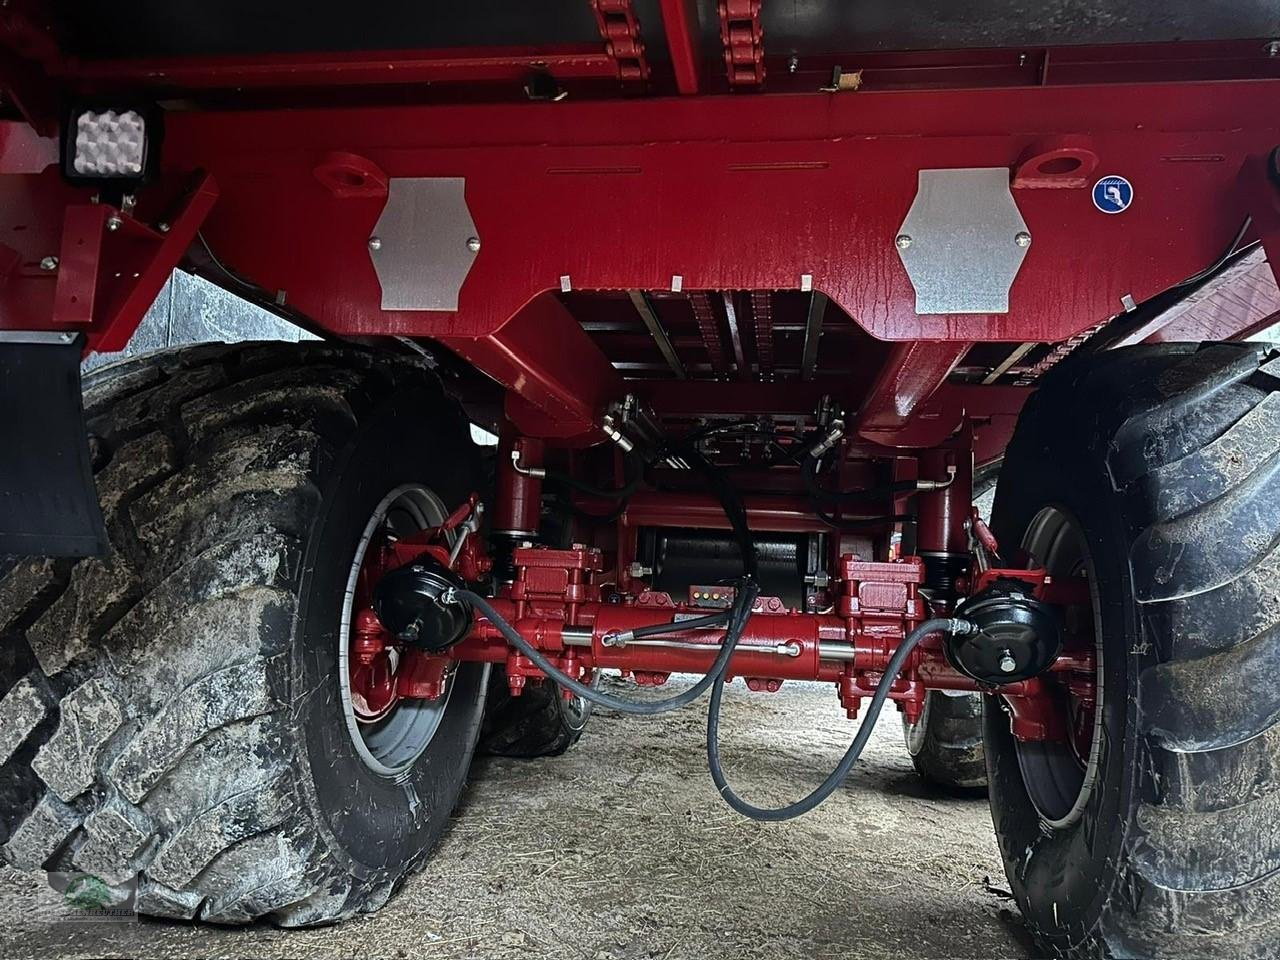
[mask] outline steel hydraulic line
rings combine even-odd
[[[725,674],[749,620],[759,588],[754,579],[756,564],[755,547],[737,491],[693,448],[691,466],[704,472],[720,498],[742,548],[744,573],[728,617],[728,625],[718,653],[708,672],[692,688],[658,702],[635,702],[601,693],[559,670],[481,595],[470,590],[451,588],[443,598],[447,603],[462,599],[486,617],[510,644],[531,660],[551,680],[589,702],[635,715],[654,715],[677,709],[695,701],[710,686],[712,691],[707,724],[707,756],[712,779],[725,801],[739,813],[759,821],[781,821],[800,816],[817,807],[844,782],[864,749],[892,687],[912,651],[925,637],[938,632],[964,636],[978,631],[976,624],[957,618],[930,619],[916,627],[904,639],[887,663],[855,738],[836,768],[820,785],[803,798],[781,808],[761,808],[742,799],[730,788],[720,763],[718,733]],[[723,615],[713,615],[628,631],[630,639],[717,625]]]
[[[587,701],[626,713],[638,715],[655,715],[681,708],[696,700],[716,681],[722,679],[743,631],[759,589],[753,579],[745,578],[738,582],[735,606],[731,612],[727,631],[716,659],[704,677],[686,691],[664,700],[649,702],[638,702],[612,696],[598,691],[556,668],[545,655],[525,639],[482,595],[466,589],[453,589],[454,596],[470,604],[488,619],[507,641],[529,659],[553,681]],[[684,631],[692,621],[674,621],[667,632]],[[745,617],[738,612],[745,607]],[[652,636],[656,632],[651,630],[645,635]]]
[[[517,648],[553,681],[590,702],[631,714],[653,715],[684,707],[698,698],[710,685],[712,690],[707,727],[707,756],[712,779],[725,801],[736,811],[758,821],[776,822],[795,818],[813,810],[843,784],[865,747],[894,682],[917,644],[933,633],[964,635],[976,632],[977,626],[960,618],[928,619],[910,632],[890,658],[854,739],[834,771],[815,789],[799,800],[780,808],[762,808],[740,798],[729,785],[721,765],[718,740],[719,718],[727,667],[751,615],[751,609],[757,589],[752,581],[743,581],[719,653],[707,674],[689,690],[662,701],[646,703],[616,698],[584,684],[557,669],[480,595],[468,590],[456,590],[457,597],[473,605]],[[688,629],[694,620],[662,625],[668,633]],[[715,617],[699,618],[698,625],[704,625]]]

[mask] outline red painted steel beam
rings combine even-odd
[[[795,71],[790,70],[789,53],[766,56],[772,92],[798,92],[829,84],[834,67],[855,65],[861,74],[860,93],[891,90],[1080,85],[1130,83],[1157,84],[1219,80],[1265,79],[1280,76],[1280,58],[1269,56],[1264,43],[1249,39],[1224,41],[1124,44],[1079,47],[837,52],[799,56]]]
[[[545,71],[560,79],[609,78],[617,75],[616,59],[592,44],[545,47],[460,48],[437,50],[378,51],[369,53],[277,54],[259,57],[193,57],[141,60],[77,61],[67,65],[65,79],[74,83],[104,86],[141,85],[155,87],[193,89],[303,87],[440,83],[521,82],[534,70]]]
[[[529,70],[544,69],[561,78],[617,78],[617,61],[595,46],[583,44],[287,54],[245,57],[156,58],[139,60],[77,61],[64,57],[49,41],[49,31],[40,31],[41,49],[31,47],[36,31],[28,27],[20,39],[4,29],[6,11],[0,10],[0,47],[7,45],[31,59],[48,75],[84,87],[160,86],[192,89],[271,88],[499,81],[519,81]],[[1040,49],[984,49],[925,51],[851,51],[803,56],[795,73],[789,71],[788,55],[765,56],[759,69],[771,69],[774,92],[809,92],[829,82],[833,66],[855,63],[862,72],[862,91],[1131,83],[1158,83],[1275,78],[1280,72],[1280,59],[1268,56],[1262,42],[1238,40]],[[677,91],[695,94],[706,80],[693,0],[660,0]]]
[[[0,221],[7,229],[0,243],[0,329],[75,330],[86,332],[90,350],[113,351],[123,348],[173,270],[180,263],[218,198],[218,184],[210,174],[197,179],[193,187],[173,196],[167,231],[163,232],[106,204],[91,203],[87,191],[68,187],[54,168],[37,175],[0,175]]]
[[[269,289],[284,289],[321,327],[338,333],[481,336],[493,331],[525,303],[571,274],[574,289],[667,289],[678,273],[686,290],[798,289],[805,274],[859,324],[880,339],[1061,341],[1119,311],[1122,296],[1143,300],[1213,261],[1246,210],[1233,188],[1242,159],[1280,142],[1280,81],[1232,83],[874,94],[650,99],[614,102],[170,114],[164,162],[175,170],[203,167],[216,173],[225,193],[206,234],[220,254]],[[1021,190],[1014,193],[1035,240],[1011,289],[1009,314],[920,315],[892,240],[914,196],[919,168],[1011,165],[1049,129],[1088,137],[1102,164],[1127,175],[1139,193],[1133,207],[1120,217],[1099,214],[1085,190]],[[336,200],[319,192],[311,172],[317,158],[335,149],[364,154],[390,176],[463,176],[471,213],[485,245],[460,293],[458,313],[381,312],[378,281],[362,250],[381,208],[375,201]]]
[[[942,384],[955,365],[972,344],[963,342],[915,342],[897,345],[872,387],[857,417],[856,432],[866,439],[883,441],[885,437],[896,437]]]
[[[1280,291],[1264,249],[1258,247],[1183,299],[1161,311],[1113,343],[1111,349],[1146,342],[1186,342],[1213,339],[1238,339],[1247,337],[1270,325],[1275,314],[1280,311]]]
[[[0,3],[0,95],[19,111],[21,115],[45,136],[56,135],[62,107],[60,92],[50,81],[48,74],[56,69],[65,60],[57,42],[57,32],[50,21],[48,12],[32,4],[10,3]]]
[[[683,95],[692,95],[698,93],[702,66],[702,58],[699,41],[699,26],[695,0],[661,0],[660,5],[670,58],[678,92]]]
[[[507,417],[527,437],[594,440],[602,437],[597,428],[606,403],[623,395],[624,384],[602,353],[560,301],[550,294],[535,298],[493,333],[478,337],[446,336],[440,341],[511,391],[506,408]]]
[[[99,353],[122,350],[174,270],[182,261],[219,197],[219,187],[214,177],[207,174],[199,179],[169,223],[167,231],[161,232],[125,214],[120,215],[121,227],[105,236],[99,272],[98,309],[95,313],[90,346]]]
[[[59,161],[59,142],[56,136],[41,136],[27,123],[12,121],[0,121],[0,174],[36,174]]]
[[[623,526],[631,527],[658,526],[724,530],[731,529],[720,501],[708,494],[670,492],[656,493],[638,492],[632,496],[620,520]],[[803,496],[784,496],[780,495],[754,496],[748,495],[743,498],[749,525],[754,529],[775,532],[814,532],[829,533],[831,528],[814,515],[812,504]]]

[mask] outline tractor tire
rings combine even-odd
[[[580,697],[566,699],[558,686],[548,681],[527,683],[519,696],[511,696],[505,672],[498,667],[491,671],[487,708],[478,749],[481,753],[510,758],[528,759],[561,755],[578,742],[591,712],[591,704]]]
[[[904,715],[902,719],[905,743],[917,774],[927,783],[960,796],[977,792],[986,787],[986,765],[983,744],[983,695],[975,693],[929,691],[926,696],[923,712],[916,723],[910,723]],[[989,517],[989,501],[996,487],[1001,464],[997,461],[974,473],[972,501],[979,506],[984,517]]]
[[[419,366],[364,350],[313,344],[186,349],[112,366],[86,378],[85,407],[98,490],[112,546],[106,557],[82,560],[21,559],[0,572],[0,835],[5,859],[21,869],[87,873],[122,891],[136,888],[136,908],[143,914],[235,924],[266,918],[282,926],[319,925],[377,909],[424,860],[443,830],[463,786],[482,716],[488,670],[481,665],[461,665],[422,751],[396,777],[379,774],[359,755],[338,680],[340,618],[360,535],[388,491],[421,483],[451,509],[475,489],[478,461],[466,420],[433,375]]]
[[[1016,741],[995,696],[985,711],[985,740],[993,820],[1009,882],[1026,921],[1046,955],[1071,957],[1272,958],[1280,938],[1280,399],[1280,357],[1270,345],[1240,344],[1140,346],[1071,363],[1050,374],[1024,410],[1005,460],[994,507],[994,529],[1007,564],[1022,551],[1060,576],[1083,576],[1090,600],[1078,619],[1100,656],[1098,692],[1088,745]]]
[[[983,748],[982,720],[983,698],[980,694],[955,694],[934,690],[927,693],[922,714],[914,725],[903,720],[906,745],[916,771],[922,779],[934,786],[957,792],[979,791],[986,786],[986,766]]]

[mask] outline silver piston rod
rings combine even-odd
[[[616,645],[612,649],[624,649],[631,646],[645,646],[713,653],[721,649],[721,643],[708,644],[677,640],[654,638],[638,638]],[[796,657],[802,654],[804,645],[799,641],[788,641],[784,643],[767,645],[754,645],[744,640],[739,642],[738,649],[745,652],[769,653],[787,657]],[[854,646],[830,642],[819,642],[819,659],[833,662],[848,662],[854,659]],[[594,634],[591,627],[575,626],[564,626],[561,633],[562,641],[568,647],[592,647]]]

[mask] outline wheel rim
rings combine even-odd
[[[351,680],[351,636],[360,588],[360,580],[370,549],[389,538],[402,537],[442,523],[448,514],[443,502],[429,489],[416,483],[395,488],[381,500],[370,517],[357,544],[346,583],[338,632],[338,671],[341,705],[348,734],[357,753],[368,768],[381,776],[396,777],[410,769],[432,741],[446,712],[454,684],[455,670],[451,667],[445,676],[443,689],[439,697],[429,700],[394,699],[385,709],[370,710],[358,695],[353,695]],[[399,657],[392,657],[392,671],[398,665]]]
[[[565,724],[572,732],[578,732],[584,729],[590,710],[588,702],[582,697],[575,694],[571,699],[563,700],[561,707]],[[556,695],[560,695],[558,689]]]
[[[931,707],[932,697],[930,693],[926,693],[923,706],[920,714],[915,724],[909,723],[905,725],[905,739],[909,755],[913,757],[918,756],[924,747],[927,730],[927,723]]]
[[[1062,608],[1068,649],[1093,649],[1095,669],[1092,703],[1080,700],[1060,674],[1045,674],[1045,683],[1066,715],[1066,741],[1014,741],[1021,775],[1029,797],[1044,822],[1053,829],[1069,827],[1081,817],[1098,785],[1102,752],[1104,692],[1102,635],[1095,569],[1084,533],[1075,517],[1059,506],[1048,506],[1035,516],[1024,535],[1022,547],[1032,565],[1042,566],[1055,582],[1084,577],[1088,583],[1089,604]]]

